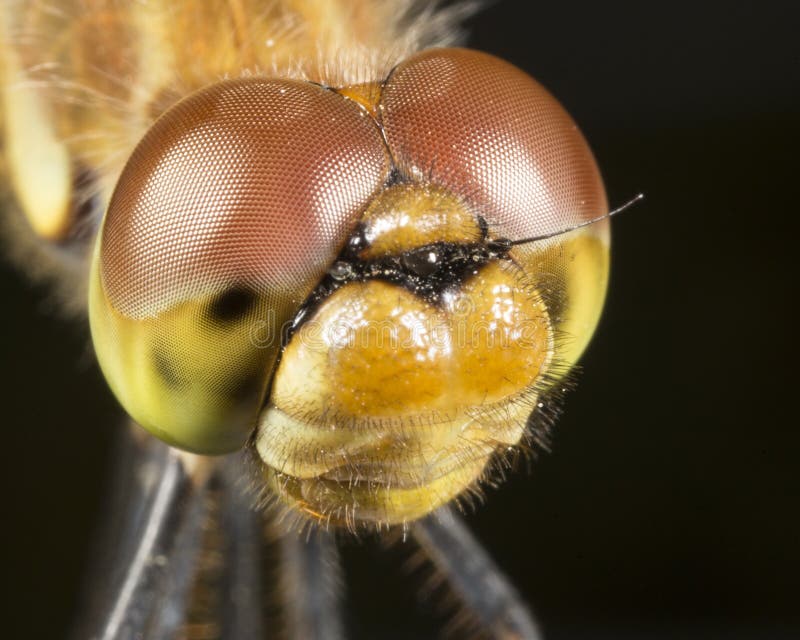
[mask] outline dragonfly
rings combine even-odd
[[[12,203],[6,216],[12,238],[37,251],[21,268],[50,282],[71,311],[88,316],[95,353],[110,387],[131,418],[129,450],[121,459],[108,535],[112,575],[75,635],[80,638],[271,637],[263,612],[262,538],[266,529],[279,536],[283,625],[292,638],[342,638],[336,536],[367,535],[414,541],[455,593],[475,633],[501,638],[541,638],[541,631],[526,604],[471,533],[460,516],[522,459],[547,445],[551,425],[602,310],[609,269],[609,212],[600,173],[583,135],[555,98],[525,72],[487,53],[461,48],[460,21],[476,9],[471,3],[363,0],[244,0],[119,2],[115,0],[7,1],[0,12],[4,180]],[[217,565],[200,562],[215,548]]]

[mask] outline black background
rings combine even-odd
[[[552,453],[541,456],[530,474],[518,473],[470,519],[471,525],[537,612],[548,638],[800,638],[800,488],[794,308],[800,95],[800,19],[791,2],[644,3],[640,2],[532,3],[508,1],[494,4],[470,22],[471,45],[509,59],[545,84],[571,112],[594,149],[614,206],[642,191],[647,201],[614,221],[612,280],[604,318],[583,363],[584,371],[556,431]],[[84,327],[56,319],[45,290],[31,286],[4,264],[0,280],[4,313],[0,314],[3,357],[4,582],[14,597],[2,624],[7,637],[62,637],[72,615],[94,525],[98,519],[118,413],[93,363]],[[349,566],[348,624],[361,637],[421,637],[439,624],[432,605],[415,603],[416,581],[398,569],[402,553],[380,554],[370,542],[344,550]]]

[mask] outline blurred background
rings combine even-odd
[[[795,220],[798,215],[798,144],[800,140],[800,13],[795,2],[629,2],[537,3],[508,0],[492,4],[469,22],[471,46],[494,53],[522,67],[551,90],[573,115],[596,153],[613,207],[643,191],[647,200],[614,220],[611,284],[604,318],[585,358],[577,390],[570,395],[554,435],[552,451],[495,491],[468,521],[535,610],[549,640],[625,638],[800,638],[800,432],[792,388],[797,381]],[[4,312],[0,317],[4,411],[4,582],[14,594],[14,610],[4,614],[3,629],[19,630],[8,637],[62,638],[73,614],[111,462],[109,454],[122,418],[93,363],[85,326],[59,321],[46,294],[3,263],[0,276]],[[441,624],[434,604],[417,602],[418,580],[402,572],[403,550],[387,554],[371,541],[346,545],[348,623],[355,638],[430,637]]]

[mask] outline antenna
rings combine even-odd
[[[598,217],[583,222],[570,227],[546,234],[519,240],[509,241],[511,240],[499,240],[509,247],[544,240],[564,234],[593,224],[616,215],[624,211],[644,199],[644,193],[640,193],[622,205]]]

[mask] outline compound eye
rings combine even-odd
[[[464,49],[433,49],[417,54],[396,67],[383,88],[380,111],[387,141],[399,169],[409,178],[434,181],[469,201],[500,233],[514,240],[562,230],[606,212],[604,188],[590,149],[569,115],[539,83],[512,65],[488,54]]]
[[[133,418],[170,444],[202,453],[220,453],[241,447],[253,427],[279,346],[281,325],[288,321],[328,268],[352,230],[363,207],[388,176],[390,160],[377,126],[355,104],[313,84],[286,80],[252,78],[222,82],[203,89],[177,104],[156,122],[133,153],[118,182],[98,240],[93,264],[90,309],[93,336],[100,363],[113,390]]]

